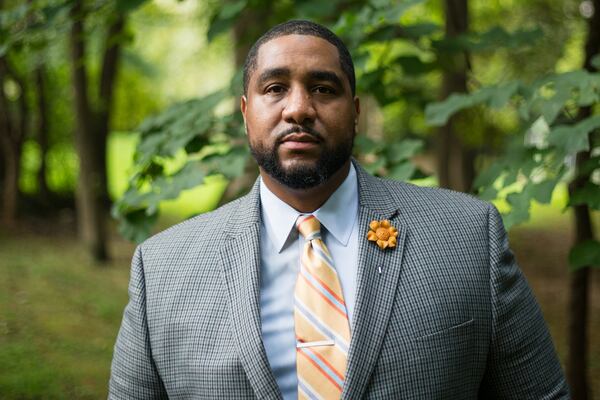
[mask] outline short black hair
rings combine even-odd
[[[350,54],[347,48],[340,38],[327,28],[319,24],[306,20],[291,20],[275,26],[260,37],[251,48],[246,58],[243,69],[243,84],[244,94],[247,94],[250,76],[256,68],[258,51],[263,44],[273,39],[280,37],[294,34],[314,36],[326,40],[337,48],[341,67],[349,82],[352,93],[355,96],[355,74],[353,62]]]

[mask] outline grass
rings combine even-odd
[[[0,332],[0,399],[92,399],[105,398],[112,350],[124,305],[127,300],[128,259],[133,246],[121,242],[116,247],[118,257],[110,266],[100,268],[91,264],[86,254],[75,242],[75,238],[61,235],[51,237],[25,233],[16,237],[0,233],[0,244]],[[22,243],[28,243],[25,250]]]

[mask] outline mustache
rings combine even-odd
[[[281,142],[286,136],[295,133],[305,133],[320,141],[323,141],[323,136],[319,132],[308,126],[294,126],[287,129],[277,134],[275,138],[277,142]]]

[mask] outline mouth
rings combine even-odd
[[[279,144],[283,147],[290,150],[304,150],[313,148],[319,145],[320,140],[313,135],[303,132],[302,132],[285,135],[281,140]]]

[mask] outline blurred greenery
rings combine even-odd
[[[87,12],[83,28],[88,52],[81,62],[87,67],[91,104],[98,109],[104,42],[112,13],[127,16],[125,27],[115,40],[121,47],[106,153],[109,199],[123,236],[138,242],[169,225],[217,207],[243,174],[248,175],[249,155],[237,106],[241,86],[239,69],[250,44],[271,25],[293,18],[308,18],[329,26],[347,42],[356,64],[357,86],[362,108],[355,154],[371,173],[425,185],[438,186],[437,126],[453,121],[458,140],[473,154],[474,194],[497,205],[512,230],[513,247],[541,303],[562,361],[568,354],[566,324],[568,265],[579,267],[596,264],[600,256],[598,241],[586,241],[568,253],[574,237],[572,206],[586,204],[593,210],[600,209],[599,74],[583,70],[591,0],[535,0],[469,1],[469,31],[450,38],[445,29],[447,15],[441,0],[303,0],[152,0],[84,0]],[[128,262],[134,246],[117,235],[116,221],[111,221],[108,231],[113,260],[103,268],[92,262],[76,236],[75,204],[81,154],[75,143],[76,118],[70,57],[71,0],[2,1],[0,7],[0,93],[6,100],[7,114],[18,116],[21,102],[29,107],[19,155],[17,226],[0,225],[0,399],[104,398],[113,344],[127,297]],[[598,299],[591,296],[592,336],[589,361],[592,391],[600,394],[600,344],[592,334],[600,328]],[[467,89],[447,97],[443,94],[444,78],[464,57]],[[47,101],[47,127],[40,132],[39,90],[34,76],[42,70]],[[590,160],[576,171],[574,152],[590,151]],[[0,165],[0,193],[6,194],[7,162]],[[568,185],[579,175],[587,182],[570,196]],[[38,173],[44,165],[49,196],[44,196]],[[591,219],[598,235],[600,213],[592,210]],[[598,293],[598,274],[591,277],[592,293]],[[578,112],[589,105],[592,115],[580,119]],[[41,132],[48,135],[45,149]]]

